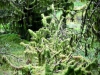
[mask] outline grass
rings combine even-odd
[[[20,45],[20,42],[25,41],[25,40],[20,39],[20,36],[16,34],[2,34],[4,35],[0,35],[0,51],[7,52],[9,52],[16,55],[19,55],[23,54],[24,48],[24,47]]]
[[[23,62],[24,62],[24,60],[22,60],[24,56],[24,47],[20,45],[20,42],[28,42],[26,40],[22,40],[19,35],[16,34],[2,34],[2,35],[0,35],[0,52],[6,52],[7,54],[6,55],[9,58],[14,60],[10,62],[13,62],[14,65],[23,65],[24,63]],[[12,75],[12,71],[9,68],[8,69],[6,65],[0,66],[0,75]],[[19,59],[16,58],[17,56]],[[16,57],[13,57],[13,56],[16,56]],[[20,61],[19,59],[21,59]],[[21,60],[22,60],[22,61]]]

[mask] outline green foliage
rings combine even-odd
[[[72,10],[74,6],[73,2],[72,1],[60,0],[55,1],[49,0],[37,0],[39,1],[35,0],[12,0],[8,1],[10,0],[6,0],[4,1],[0,1],[0,8],[3,8],[1,9],[0,10],[0,19],[1,23],[10,23],[10,28],[11,32],[17,33],[21,35],[23,37],[21,38],[29,39],[29,37],[27,31],[30,28],[32,28],[32,30],[36,31],[43,26],[41,22],[41,14],[44,13],[47,15],[53,13],[51,12],[52,10],[53,9],[49,10],[48,10],[49,8],[48,7],[52,4],[54,4],[54,7],[64,9],[65,13],[64,16],[66,16],[66,10]]]
[[[12,53],[16,54],[15,55],[23,53],[24,49],[25,48],[20,45],[18,44],[23,41],[27,43],[27,41],[21,39],[19,35],[15,34],[3,34],[1,35],[0,36],[0,52],[9,53],[7,54]]]
[[[32,58],[37,58],[37,60],[36,60],[38,64],[36,65],[38,66],[42,66],[43,68],[45,64],[45,75],[53,75],[58,73],[59,74],[61,73],[63,75],[88,75],[88,74],[92,75],[93,65],[94,67],[97,63],[97,61],[95,61],[91,62],[91,60],[87,60],[85,57],[81,56],[76,56],[75,57],[74,52],[77,52],[77,48],[78,49],[80,48],[78,47],[83,45],[82,49],[83,48],[84,48],[83,42],[83,44],[81,45],[77,45],[80,44],[75,42],[79,42],[77,40],[77,38],[81,36],[80,34],[76,34],[76,32],[74,31],[68,31],[66,32],[67,29],[69,29],[68,27],[64,28],[61,26],[65,23],[63,23],[63,18],[65,18],[61,15],[60,14],[60,19],[58,20],[57,21],[56,16],[55,14],[52,18],[53,14],[50,14],[49,18],[52,20],[50,22],[46,21],[48,20],[48,16],[45,16],[43,13],[42,15],[43,19],[42,19],[44,26],[44,27],[35,32],[29,29],[30,30],[28,30],[31,36],[31,40],[28,45],[23,45],[28,48],[25,49],[31,51],[32,51],[33,54],[37,54]],[[55,9],[52,4],[53,11],[55,11]],[[88,39],[89,43],[92,39]],[[49,37],[45,37],[48,35],[49,35]],[[52,27],[56,26],[55,27],[55,28]],[[97,66],[96,68],[98,68]],[[72,38],[69,38],[70,37]],[[84,39],[83,41],[84,42]]]
[[[99,40],[98,36],[99,38],[99,29],[100,31],[99,27],[100,29],[99,22],[100,17],[98,16],[99,14],[99,10],[100,6],[99,8],[100,3],[99,5],[99,0],[90,1],[92,0],[90,0],[89,4],[88,5],[86,10],[85,15],[83,18],[82,27],[82,31],[85,30],[84,35],[85,33],[87,37],[91,37],[91,35],[96,36],[97,36],[98,41]],[[86,29],[85,27],[86,25]],[[91,13],[91,11],[92,11],[92,12]],[[88,20],[87,21],[87,19],[88,19]]]
[[[24,66],[22,69],[22,75],[34,75],[31,73],[35,72],[33,70],[33,66],[31,64]]]
[[[21,41],[20,36],[16,34],[3,34],[5,35],[1,35],[0,38],[2,42],[11,42],[20,43]]]
[[[68,4],[71,5],[71,8],[67,8],[71,10],[64,15],[65,12],[64,9],[62,9],[56,8],[56,6],[55,4],[51,4],[51,6],[47,9],[52,11],[51,13],[47,15],[44,13],[41,14],[42,18],[43,27],[41,28],[37,31],[33,31],[30,29],[28,29],[28,31],[31,36],[31,41],[28,43],[21,42],[20,44],[24,46],[25,48],[24,54],[25,56],[25,60],[24,63],[26,64],[21,67],[12,66],[11,62],[9,65],[13,67],[11,68],[17,69],[17,71],[21,71],[22,73],[22,75],[94,75],[94,72],[96,72],[96,74],[99,74],[98,70],[97,72],[98,66],[98,56],[96,56],[96,55],[98,52],[98,48],[96,54],[94,53],[92,53],[95,48],[93,47],[98,45],[99,47],[99,43],[94,43],[95,40],[97,40],[93,38],[95,37],[90,37],[88,38],[87,34],[81,35],[79,31],[71,29],[70,27],[66,27],[68,26],[66,23],[66,16],[69,13],[73,13],[71,11],[73,9],[73,5],[72,1],[68,1],[70,0],[66,1],[70,3]],[[85,56],[89,56],[91,53],[93,54],[92,58],[95,55],[95,58],[88,59],[90,58],[87,57],[83,57]],[[34,4],[34,2],[31,3]],[[59,7],[61,6],[60,4]],[[85,29],[84,32],[85,34]],[[95,59],[94,61],[92,60]],[[95,66],[95,71],[94,69]]]
[[[50,65],[46,63],[45,66],[45,75],[53,75],[52,69],[51,71],[50,69]]]
[[[100,49],[99,45],[100,43],[100,39],[99,41],[100,32],[99,34],[100,28],[99,30],[100,26],[99,23],[100,17],[98,16],[100,13],[99,14],[100,11],[99,10],[100,6],[99,8],[100,4],[99,2],[100,2],[99,0],[93,0],[95,1],[89,0],[89,3],[86,4],[88,4],[86,9],[83,14],[84,14],[83,18],[81,19],[83,19],[81,27],[82,32],[81,30],[82,38],[82,40],[85,44],[85,51],[87,55],[87,50],[88,52],[91,51],[95,53],[93,53],[96,58],[99,58],[99,56],[98,56],[100,52],[98,49]],[[96,56],[95,54],[96,52]]]

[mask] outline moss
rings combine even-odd
[[[19,44],[20,42],[24,41],[26,43],[29,41],[22,40],[20,37],[20,35],[14,34],[3,34],[1,35],[0,36],[0,52],[10,52],[8,53],[12,52],[10,53],[17,55],[22,55],[24,53],[21,51],[24,51],[24,47]]]
[[[45,75],[53,75],[53,73],[51,69],[50,70],[50,66],[47,62],[45,65]]]
[[[22,41],[20,37],[20,35],[14,34],[4,34],[0,36],[0,41],[3,42],[11,42],[20,43]]]
[[[32,65],[30,64],[25,66],[24,66],[22,70],[22,75],[33,75],[34,70],[32,69],[34,69]]]

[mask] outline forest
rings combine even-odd
[[[100,75],[100,0],[0,0],[0,75]]]

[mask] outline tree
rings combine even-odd
[[[48,10],[48,7],[52,4],[56,5],[55,6],[55,7],[64,8],[64,10],[68,10],[73,3],[71,2],[66,1],[68,0],[52,0],[54,1],[50,0],[1,0],[0,3],[1,5],[0,6],[2,9],[0,11],[2,12],[0,17],[1,20],[0,21],[2,21],[2,23],[10,23],[10,25],[12,32],[15,32],[19,34],[24,38],[28,36],[27,34],[28,34],[27,30],[29,29],[33,29],[31,30],[36,31],[43,26],[41,21],[42,17],[41,19],[41,15],[43,12],[46,16],[47,15],[51,13],[51,10]],[[66,16],[66,12],[64,15]],[[6,12],[3,13],[3,11],[4,11]]]
[[[91,39],[91,43],[89,44],[86,42],[85,45],[85,54],[87,54],[88,47],[90,50],[90,48],[95,49],[95,54],[96,58],[97,58],[100,51],[100,45],[99,47],[100,41],[100,23],[99,25],[100,21],[100,15],[99,17],[100,13],[100,0],[88,0],[89,2],[89,3],[85,11],[85,15],[84,15],[81,27],[82,31],[82,36],[85,40],[85,41],[89,41],[87,40]]]

